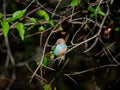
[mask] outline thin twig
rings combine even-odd
[[[52,14],[51,18],[53,18],[56,11],[60,4],[62,0],[58,0],[58,2]]]
[[[75,72],[71,74],[64,74],[66,75],[73,76],[74,75],[78,75],[89,72],[94,71],[98,69],[101,69],[111,67],[116,67],[120,65],[120,64],[110,64],[108,65],[104,65],[97,67],[88,69],[83,71],[77,72]]]
[[[73,40],[74,42],[74,39],[78,32],[82,29],[85,24],[86,24],[87,20],[85,20],[87,19],[83,20],[81,27],[76,31],[72,38],[71,43],[73,45],[74,45]]]
[[[65,76],[72,80],[75,84],[79,85],[74,79],[67,74],[65,74]]]
[[[8,61],[5,61],[9,63],[9,60],[11,60],[12,67],[13,66],[15,66],[15,62],[12,54],[11,51],[9,43],[8,36],[6,36],[5,39],[5,43],[7,50],[7,55],[6,60]],[[16,78],[16,76],[15,72],[16,72],[15,68],[13,68],[12,76],[10,82],[6,88],[6,90],[10,90],[11,87],[13,83]],[[5,21],[6,17],[6,2],[7,4],[6,0],[3,0],[3,14],[4,14],[3,18]],[[6,65],[8,65],[7,63]],[[6,67],[7,69],[7,66]]]
[[[30,4],[29,3],[25,9],[28,9],[35,1],[36,0],[32,0]]]
[[[63,66],[60,70],[56,75],[56,77],[55,75],[51,81],[50,80],[50,85],[52,85],[52,84],[55,80],[61,73],[62,71],[65,67],[69,61],[71,59],[68,58],[65,62]]]

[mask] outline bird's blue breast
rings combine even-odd
[[[61,51],[65,49],[66,51],[67,47],[66,44],[59,43],[61,44],[57,44],[57,45],[55,48],[54,53],[57,57]]]

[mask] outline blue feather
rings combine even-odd
[[[54,51],[54,55],[58,56],[61,50],[66,49],[67,49],[67,48],[66,44],[60,43],[58,44],[56,45],[58,46],[56,46]]]

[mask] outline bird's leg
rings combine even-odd
[[[56,67],[59,67],[62,61],[65,60],[65,55],[62,55],[60,58],[59,63],[58,61],[58,66]]]

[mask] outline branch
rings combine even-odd
[[[92,68],[78,72],[75,72],[71,74],[63,74],[66,76],[67,75],[71,76],[75,75],[79,75],[85,73],[94,71],[98,69],[101,69],[111,67],[116,67],[120,65],[120,64],[110,64],[108,65],[103,65],[98,67]]]

